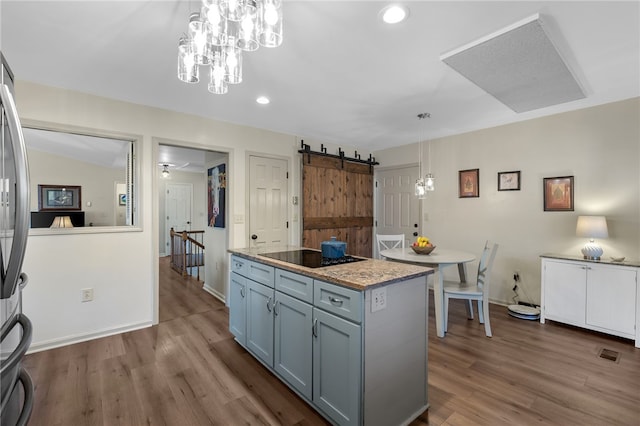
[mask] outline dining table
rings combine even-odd
[[[436,328],[436,335],[439,337],[445,337],[444,322],[444,277],[443,270],[450,266],[457,265],[460,282],[462,283],[466,282],[466,264],[475,260],[476,258],[475,254],[463,251],[438,247],[428,254],[417,254],[410,247],[406,248],[398,248],[388,249],[380,251],[380,255],[387,260],[415,264],[434,268],[434,301]]]

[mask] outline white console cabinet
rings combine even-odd
[[[638,277],[639,265],[633,263],[625,264],[602,261],[589,261],[575,257],[555,255],[542,255],[541,312],[540,320],[543,324],[547,319],[635,340],[635,346],[640,348],[640,289],[638,285]]]

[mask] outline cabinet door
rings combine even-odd
[[[312,399],[312,324],[312,306],[280,292],[276,292],[276,303],[274,309],[275,341],[274,354],[274,370],[295,389],[310,400]]]
[[[258,358],[270,367],[273,367],[273,318],[274,290],[251,280],[247,280],[247,326],[246,347]]]
[[[585,325],[586,281],[586,266],[579,264],[550,261],[546,261],[545,264],[544,304],[545,316],[550,319],[560,321],[574,325],[581,326]]]
[[[362,377],[362,356],[361,327],[355,324],[316,308],[313,308],[314,320],[313,367],[313,402],[336,423],[342,425],[357,425],[360,421],[360,416]]]
[[[613,334],[622,335],[626,337],[635,338],[636,304],[636,269],[602,265],[587,266],[587,301],[586,320],[587,324],[609,330]]]
[[[231,273],[230,283],[229,318],[229,330],[235,337],[238,342],[244,346],[246,345],[246,279],[236,273]]]

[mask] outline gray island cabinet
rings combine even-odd
[[[260,249],[232,249],[231,253],[229,307],[229,328],[236,340],[267,368],[334,425],[395,425],[408,424],[428,408],[427,374],[428,291],[427,276],[433,272],[430,268],[372,259],[352,263],[319,268],[309,268],[260,256]],[[279,250],[266,248],[262,252]]]

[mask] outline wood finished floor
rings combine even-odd
[[[30,425],[124,425],[325,425],[325,421],[235,342],[228,331],[228,312],[223,304],[202,290],[195,280],[184,279],[169,268],[166,257],[161,262],[160,297],[160,325],[149,328],[28,355],[24,361],[36,385],[36,401]],[[640,351],[629,341],[552,323],[544,324],[509,317],[503,307],[492,305],[491,318],[494,338],[485,338],[482,325],[466,319],[462,301],[452,301],[449,332],[443,340],[436,337],[431,303],[429,346],[429,398],[431,406],[411,425],[640,425]],[[597,357],[602,347],[620,352],[618,363]]]

